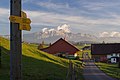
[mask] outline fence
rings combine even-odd
[[[70,59],[69,62],[69,66],[66,78],[66,80],[81,80],[79,78],[81,70],[79,65],[75,64],[74,65]]]

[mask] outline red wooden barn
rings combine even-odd
[[[56,42],[52,44],[48,47],[47,48],[39,49],[41,50],[48,53],[58,56],[63,56],[64,55],[65,56],[70,55],[77,56],[76,52],[77,52],[80,50],[78,49],[74,46],[65,40],[61,38],[60,39],[56,41]]]

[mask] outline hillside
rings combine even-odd
[[[66,77],[69,63],[68,65],[68,62],[70,62],[66,59],[60,58],[47,53],[43,52],[39,50],[37,50],[36,45],[32,44],[23,43],[22,46],[22,68],[23,76],[23,80],[64,80]],[[1,44],[2,52],[1,50],[2,56],[2,68],[0,70],[0,80],[9,80],[9,70],[10,72],[9,65],[9,42],[8,40],[1,37],[0,38]],[[81,66],[81,62],[79,61],[73,61],[73,63],[75,63]],[[82,69],[82,67],[79,68]],[[81,78],[81,75],[80,76]]]

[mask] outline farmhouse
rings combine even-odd
[[[60,39],[56,41],[56,42],[52,44],[48,47],[47,48],[39,49],[41,50],[48,53],[58,56],[63,57],[67,57],[71,56],[76,57],[77,56],[77,52],[80,50],[78,49],[74,46],[65,40],[61,38]]]
[[[108,43],[106,44],[92,44],[91,46],[91,50],[92,58],[96,60],[94,61],[98,61],[105,62],[110,61],[112,63],[117,63],[119,61],[120,53],[120,43]]]

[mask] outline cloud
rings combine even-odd
[[[31,28],[34,28],[34,26],[38,26],[41,27],[41,25],[50,26],[57,26],[63,24],[67,24],[71,25],[71,28],[84,29],[84,30],[89,29],[90,31],[90,29],[94,30],[99,28],[100,26],[102,30],[103,29],[105,28],[103,27],[109,27],[109,29],[112,29],[114,25],[115,28],[116,26],[116,30],[118,30],[120,25],[119,22],[120,24],[120,15],[119,15],[112,13],[108,14],[113,17],[109,18],[101,18],[95,19],[91,17],[84,16],[80,15],[82,16],[71,15],[59,14],[53,12],[37,11],[32,11],[26,10],[28,11],[24,11],[26,12],[28,17],[31,19],[32,23],[31,23],[33,27]],[[0,18],[0,23],[2,24],[4,23],[2,22],[7,23],[9,22],[8,18],[9,16],[9,10],[4,8],[0,8],[0,16],[1,20]],[[95,30],[98,31],[100,30]]]
[[[113,37],[120,37],[120,32],[111,32],[110,36]]]
[[[63,1],[60,2],[48,1],[45,2],[44,0],[44,2],[40,1],[36,2],[35,1],[35,5],[39,6],[40,8],[44,8],[44,10],[51,12],[58,13],[56,14],[61,14],[74,15],[78,15],[82,13],[89,13],[87,12],[86,11],[82,9],[80,10],[78,6],[77,8],[75,4],[73,7],[73,5],[69,5],[73,3],[69,3],[68,1],[61,2]],[[77,11],[77,12],[76,13],[76,11]]]
[[[99,10],[104,8],[104,6],[105,8],[104,3],[88,3],[83,6],[89,10]]]
[[[103,32],[99,34],[101,38],[102,37],[108,37],[109,35],[109,33],[107,32]]]
[[[108,11],[105,9],[111,8],[115,8],[116,7],[117,9],[117,6],[120,6],[120,3],[119,2],[115,2],[111,1],[112,2],[108,1],[110,2],[105,1],[103,2],[99,1],[101,2],[95,1],[97,2],[83,2],[84,5],[82,6],[88,9],[89,10],[104,10]]]
[[[62,30],[63,32],[70,33],[71,32],[70,29],[70,25],[64,24],[65,25],[59,26],[58,25],[57,30],[60,31]]]
[[[9,10],[5,8],[0,8],[0,13],[1,15],[0,16],[7,15],[9,14]]]
[[[104,26],[109,25],[120,26],[119,22],[120,23],[119,19],[120,17],[119,15],[115,15],[117,16],[110,19],[105,18],[101,19],[96,19],[90,18],[83,16],[75,16],[65,15],[61,14],[51,13],[40,11],[25,11],[29,14],[27,15],[32,19],[32,23],[35,25],[37,25],[44,24],[49,26],[49,23],[51,26],[51,24],[55,26],[59,24],[63,24],[66,23],[72,25],[70,24],[77,26],[75,27],[82,25],[89,26],[93,27],[92,26],[102,25],[106,25]]]
[[[36,0],[23,0],[22,2],[23,4],[26,3],[32,3]]]
[[[48,32],[48,28],[43,28],[42,31],[44,33]]]
[[[111,32],[104,32],[100,33],[100,37],[120,37],[120,32],[113,31]]]
[[[60,4],[56,3],[56,4],[49,1],[47,2],[37,2],[36,4],[40,6],[45,7],[51,9],[63,9],[68,8],[69,10],[69,4],[65,3],[67,4],[60,3],[62,4],[58,3]]]
[[[10,14],[9,10],[4,8],[0,8],[0,22],[1,24],[6,23],[8,23],[9,19],[9,14]]]
[[[53,32],[57,30],[54,29],[49,29],[49,32]]]
[[[47,34],[50,33],[55,33],[53,32],[61,34],[68,33],[70,33],[71,32],[70,27],[70,25],[64,24],[62,25],[57,27],[56,29],[54,28],[48,29],[50,28],[44,28],[43,27],[42,32]]]
[[[110,15],[112,16],[110,19],[106,18],[100,19],[96,19],[90,18],[86,16],[75,16],[60,14],[53,13],[41,11],[24,11],[26,12],[28,17],[31,18],[33,26],[34,25],[39,25],[43,24],[49,26],[56,26],[58,25],[68,23],[66,24],[75,25],[77,27],[82,25],[91,27],[93,26],[102,25],[106,25],[104,26],[109,25],[120,26],[120,15],[115,14],[111,13]],[[4,8],[0,8],[0,13],[1,11],[0,15],[1,19],[0,20],[2,22],[8,22],[9,10]]]

